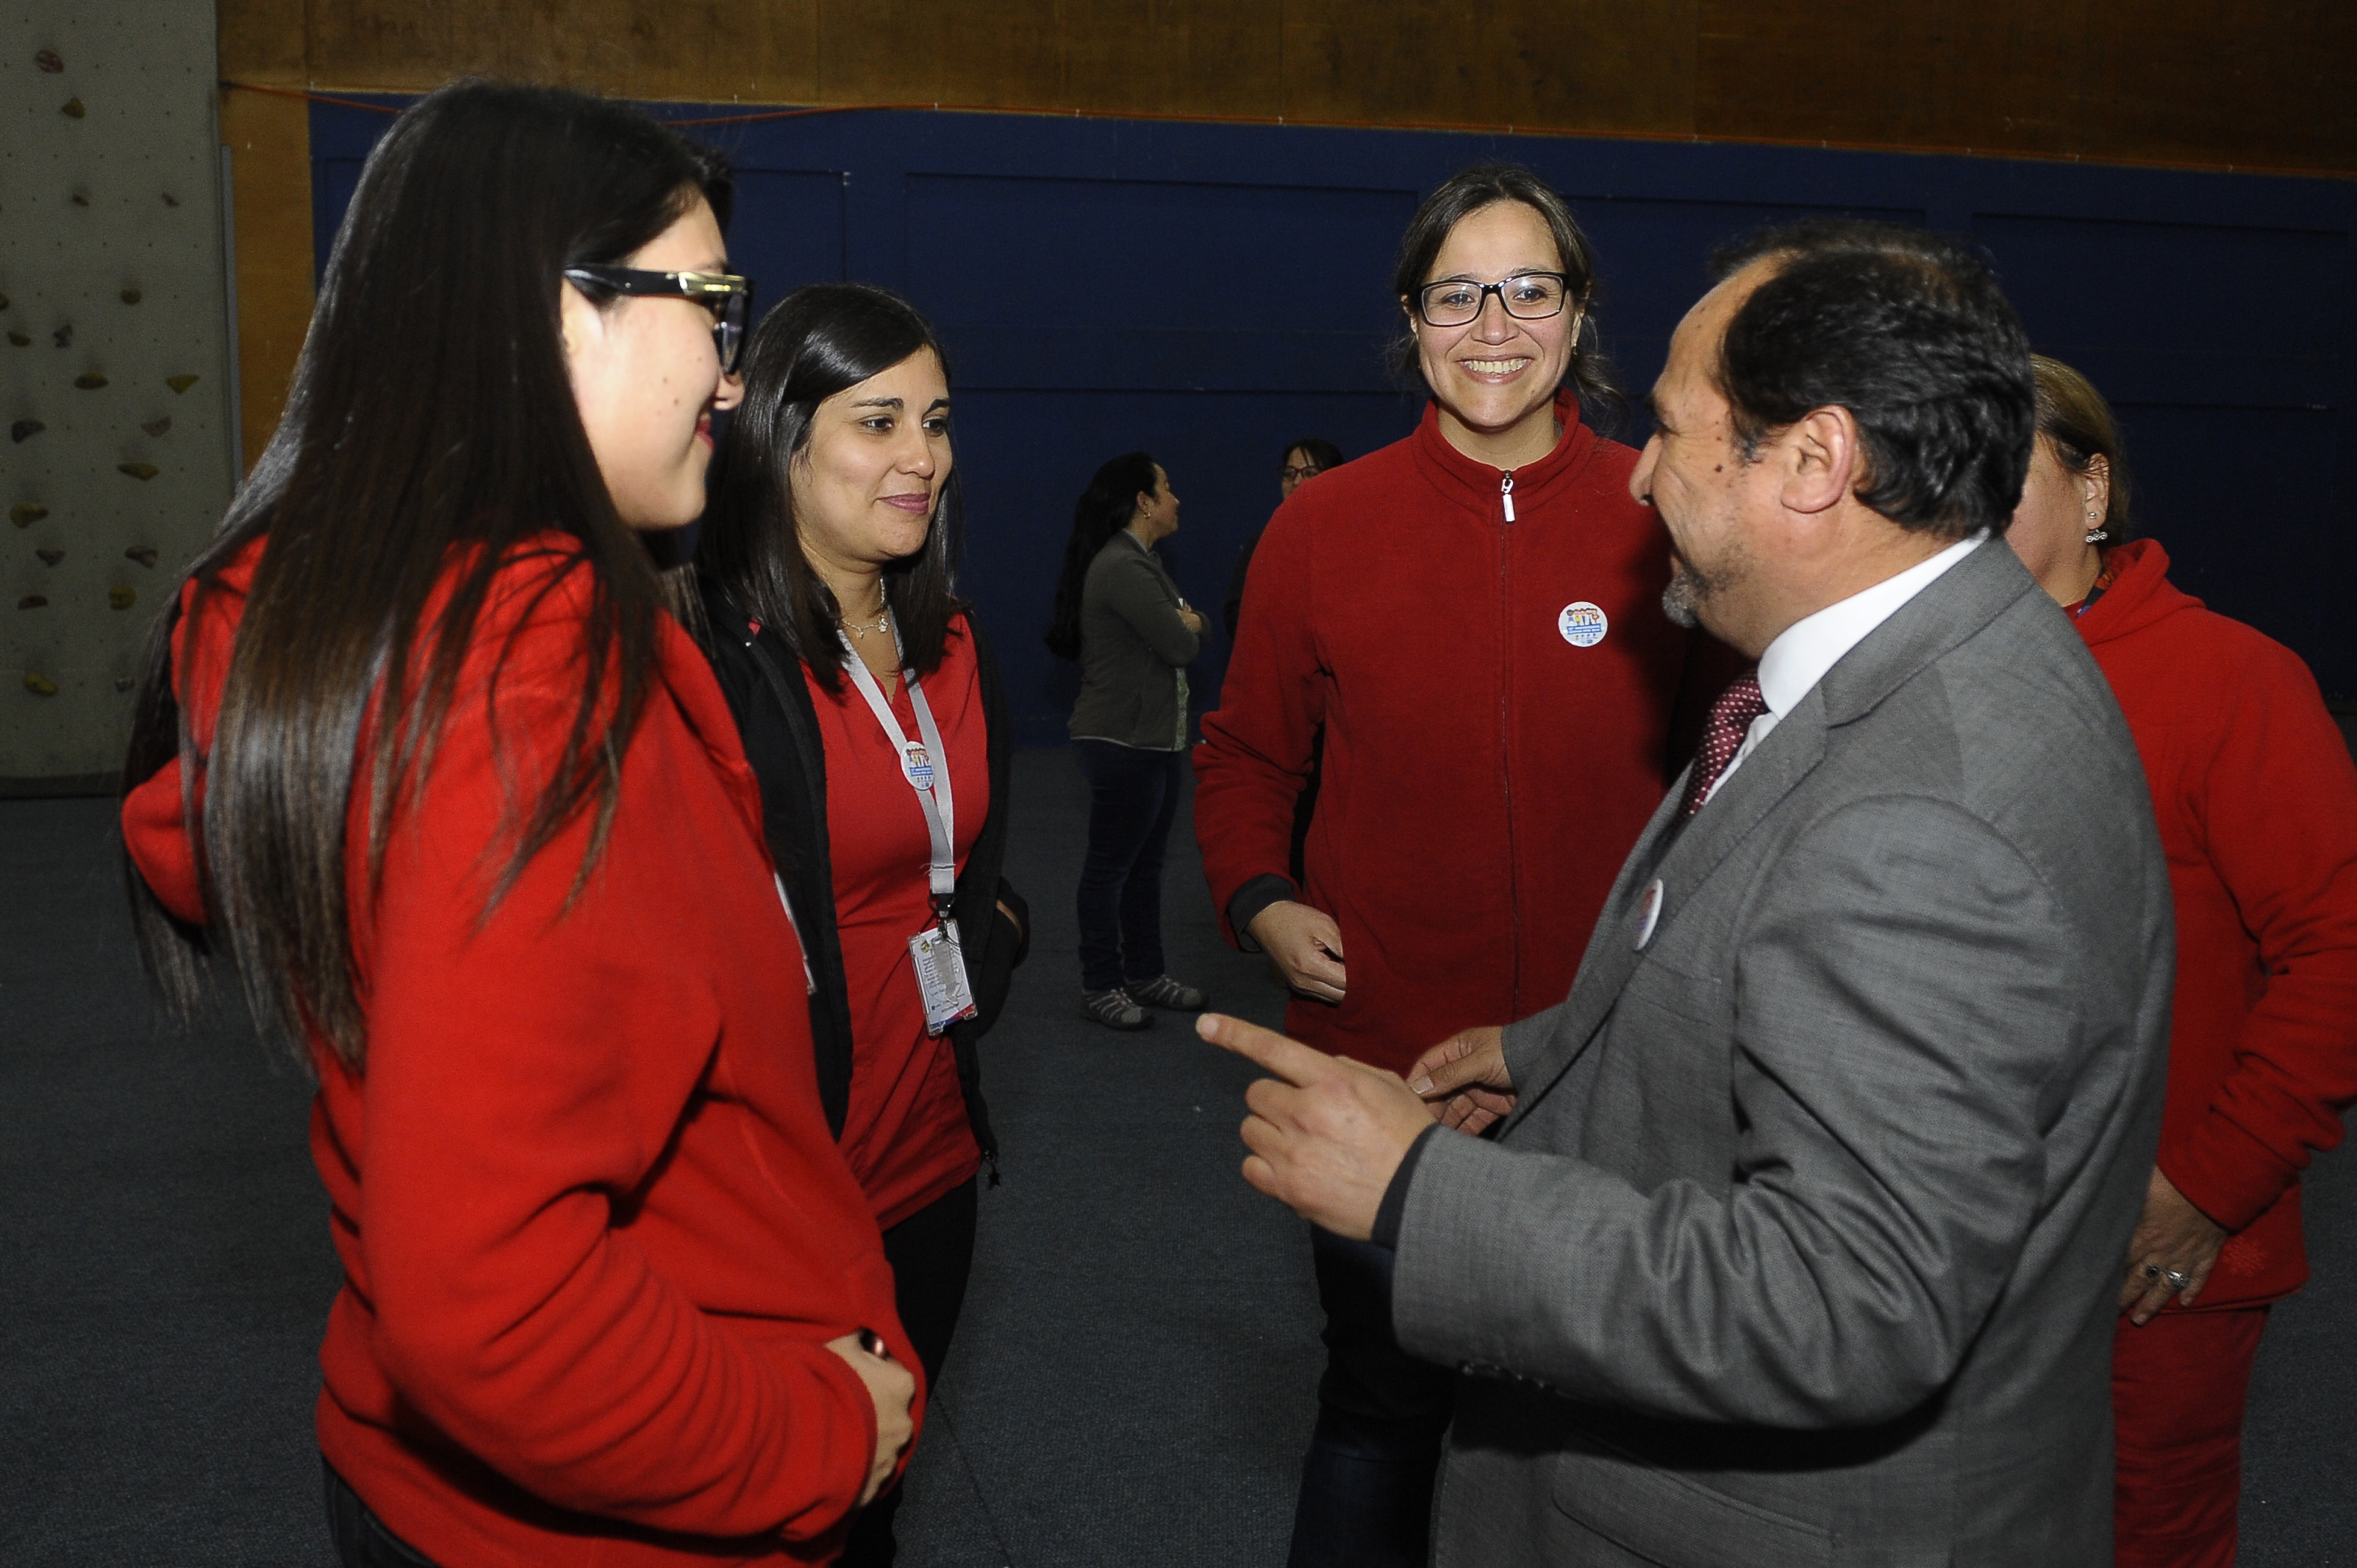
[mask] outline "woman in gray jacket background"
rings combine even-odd
[[[1092,796],[1089,844],[1077,895],[1083,1015],[1117,1029],[1141,1029],[1152,1022],[1146,1007],[1200,1011],[1210,999],[1166,973],[1160,935],[1160,888],[1166,845],[1186,776],[1189,714],[1187,666],[1201,647],[1205,619],[1186,604],[1153,547],[1177,531],[1179,502],[1163,468],[1145,452],[1132,452],[1103,464],[1077,503],[1046,642],[1059,657],[1080,660],[1084,679],[1069,725]]]

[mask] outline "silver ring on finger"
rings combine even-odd
[[[2188,1273],[2168,1269],[2162,1269],[2161,1275],[2169,1283],[2172,1291],[2180,1293],[2188,1287],[2191,1282],[2191,1276]]]

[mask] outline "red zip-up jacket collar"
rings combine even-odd
[[[1511,471],[1512,501],[1517,512],[1545,504],[1583,472],[1598,449],[1599,437],[1582,422],[1577,394],[1567,388],[1556,392],[1554,411],[1562,433],[1546,456],[1509,471],[1465,456],[1448,443],[1439,427],[1439,404],[1429,400],[1410,445],[1417,470],[1449,502],[1474,506],[1502,521],[1505,512],[1503,478]]]

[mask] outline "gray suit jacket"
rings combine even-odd
[[[1436,1562],[1752,1568],[1837,1564],[2085,1568],[2111,1562],[2112,1446],[2108,1378],[2116,1294],[2158,1134],[2173,958],[2170,895],[2139,762],[2124,721],[2083,642],[2002,543],[1991,541],[1937,579],[1842,659],[1681,832],[1674,788],[1623,868],[1565,1004],[1506,1031],[1519,1104],[1497,1142],[1434,1133],[1408,1186],[1397,1251],[1394,1324],[1411,1351],[1466,1369],[1435,1516]],[[1665,898],[1650,944],[1633,949],[1640,900],[1657,876]]]

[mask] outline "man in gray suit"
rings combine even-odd
[[[1945,242],[1889,226],[1815,222],[1749,242],[1680,327],[1652,401],[1659,425],[1631,481],[1659,510],[1675,548],[1667,605],[1760,661],[1714,708],[1704,751],[1631,852],[1565,1004],[1528,1020],[1443,1042],[1401,1080],[1218,1017],[1202,1032],[1277,1073],[1248,1092],[1246,1178],[1327,1228],[1394,1248],[1394,1322],[1406,1348],[1465,1372],[1436,1511],[1435,1562],[1753,1568],[1841,1563],[2082,1568],[2111,1562],[2110,1348],[2126,1255],[2158,1135],[2171,977],[2170,897],[2135,747],[2083,640],[2000,542],[2031,454],[2033,391],[2022,329],[1985,267]]]

